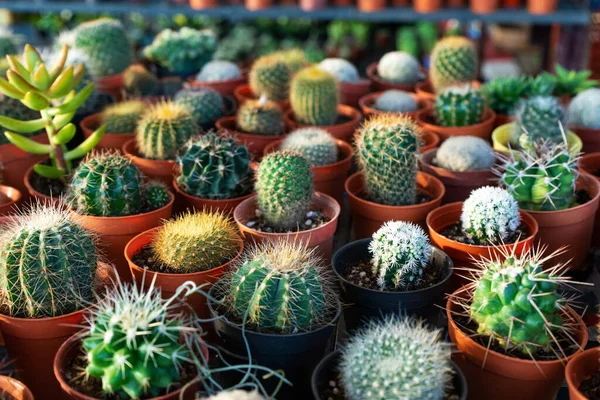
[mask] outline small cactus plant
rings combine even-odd
[[[168,204],[171,200],[172,196],[169,189],[164,183],[157,181],[149,181],[143,186],[142,191],[142,195],[144,203],[150,210],[155,210],[160,208]]]
[[[600,129],[600,89],[596,88],[592,88],[584,91],[575,96],[571,102],[568,109],[568,121],[569,125],[594,129]]]
[[[175,96],[177,92],[183,89],[183,83],[181,78],[177,76],[167,76],[160,79],[160,83],[163,96],[167,98],[171,98]]]
[[[451,137],[444,141],[437,151],[433,163],[440,167],[450,171],[461,172],[475,171],[491,169],[495,162],[495,155],[493,150],[487,141],[478,137],[470,136],[458,136]]]
[[[448,127],[457,127],[473,125],[481,122],[485,109],[485,100],[480,91],[472,88],[468,85],[456,87],[449,87],[441,91],[436,98],[435,105],[435,118],[438,125]]]
[[[161,95],[162,91],[161,88],[161,84],[158,78],[156,77],[143,66],[138,64],[129,66],[123,75],[124,85],[126,92],[135,96],[156,96]]]
[[[255,61],[249,73],[249,84],[251,89],[255,96],[259,97],[266,95],[270,100],[277,101],[285,100],[288,98],[290,81],[292,73],[286,63],[277,56],[273,55],[264,56]]]
[[[564,111],[557,98],[550,96],[536,96],[522,101],[515,114],[516,123],[514,124],[511,142],[514,144],[521,144],[522,140],[521,137],[525,132],[528,143],[532,144],[544,140],[548,140],[554,143],[561,143],[563,139],[561,124],[565,127],[565,116]]]
[[[510,76],[497,78],[487,83],[482,86],[482,91],[490,108],[498,114],[512,115],[522,98],[527,94],[528,86],[528,79],[524,76]]]
[[[283,134],[283,114],[280,107],[275,103],[268,100],[266,96],[261,96],[260,100],[248,100],[241,105],[237,113],[236,118],[237,124],[242,131],[253,134],[277,136]]]
[[[478,71],[478,57],[473,43],[468,38],[457,36],[452,36],[441,39],[437,42],[431,54],[430,67],[430,78],[436,92],[440,92],[444,88],[458,84],[470,82],[476,79]]]
[[[588,79],[591,74],[591,70],[583,70],[579,71],[567,69],[558,64],[555,65],[556,81],[556,88],[553,94],[559,97],[565,95],[572,97],[588,89],[593,88],[598,86],[598,81]]]
[[[240,78],[242,75],[240,68],[235,64],[228,61],[216,60],[208,62],[196,76],[196,80],[202,82],[210,82],[231,80]]]
[[[306,54],[303,49],[295,48],[290,48],[292,49],[278,51],[272,54],[273,56],[277,57],[285,63],[288,67],[291,73],[294,74],[303,68],[307,65]]]
[[[420,65],[416,58],[405,52],[396,51],[385,54],[378,63],[377,72],[380,77],[390,82],[404,84],[413,84],[423,79],[424,77],[423,73],[421,72]]]
[[[201,126],[212,125],[215,121],[223,116],[225,112],[225,104],[223,98],[219,92],[211,88],[187,88],[176,93],[174,97],[174,102],[187,108],[196,123]]]
[[[146,104],[144,102],[137,100],[130,100],[123,102],[114,104],[105,108],[102,114],[102,120],[106,127],[106,131],[112,134],[129,134],[135,132],[139,121],[146,108]]]
[[[335,140],[330,133],[322,129],[316,128],[305,128],[296,130],[288,135],[281,144],[280,149],[299,153],[303,156],[310,162],[311,166],[320,166],[332,164],[338,161],[338,147]]]
[[[301,70],[295,75],[291,83],[290,94],[290,103],[296,119],[301,124],[318,126],[333,125],[337,119],[338,95],[336,80],[332,75],[322,70],[315,66]]]
[[[417,101],[407,92],[399,90],[387,90],[377,97],[377,98],[374,102],[372,107],[379,111],[400,113],[413,112],[419,108]]]
[[[354,65],[348,61],[344,59],[340,58],[327,58],[319,63],[318,66],[320,69],[332,75],[340,82],[357,82],[360,78],[358,71]]]

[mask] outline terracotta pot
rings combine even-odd
[[[498,0],[470,0],[470,9],[472,13],[479,14],[487,14],[492,13],[497,10],[498,6]]]
[[[370,91],[371,84],[370,80],[365,79],[361,79],[356,82],[340,82],[339,85],[340,103],[354,107],[358,107],[360,98],[369,93]]]
[[[236,87],[234,91],[234,96],[236,100],[240,106],[247,100],[257,100],[258,98],[254,94],[248,84],[243,84]],[[275,101],[283,110],[287,110],[289,107],[289,100],[285,99],[287,100]]]
[[[439,146],[440,140],[439,136],[432,132],[426,130],[422,130],[421,137],[420,136],[421,142],[420,153],[424,153],[434,148]]]
[[[447,0],[447,6],[450,7],[463,7],[465,4],[465,0]]]
[[[170,187],[172,183],[174,174],[177,164],[175,160],[155,160],[144,158],[140,156],[137,149],[136,140],[133,139],[126,142],[122,147],[122,153],[133,162],[133,163],[143,174],[152,179],[160,181]]]
[[[238,128],[235,115],[230,117],[225,117],[220,119],[216,122],[216,126],[219,131],[224,131],[233,136],[233,137],[237,143],[246,146],[251,154],[258,160],[262,157],[265,147],[269,144],[275,141],[280,140],[283,135],[265,135],[245,133]],[[284,130],[282,127],[282,133]]]
[[[4,395],[8,395],[7,399],[12,400],[35,400],[30,390],[21,382],[15,379],[8,376],[0,376],[0,392]]]
[[[369,201],[364,199],[364,186],[362,172],[357,172],[349,177],[346,181],[345,188],[349,198],[349,202],[352,210],[352,222],[355,241],[356,240],[369,237],[382,226],[384,222],[391,220],[406,221],[418,224],[426,229],[426,217],[433,210],[440,206],[443,197],[445,193],[445,189],[441,181],[434,177],[424,172],[418,172],[417,179],[417,184],[420,191],[424,192],[432,198],[429,202],[408,206],[394,206],[384,205]]]
[[[596,172],[600,170],[600,153],[589,153],[582,156],[579,161],[579,169],[582,173],[587,174],[600,182],[600,177],[596,176]],[[600,247],[600,206],[598,212],[597,210],[594,225],[594,232],[592,238],[592,247]]]
[[[33,155],[23,151],[11,143],[0,145],[0,163],[3,167],[2,176],[3,174],[3,184],[13,187],[22,192],[25,200],[28,192],[24,182],[24,177],[27,170],[32,166],[46,158],[46,155]],[[36,142],[48,144],[48,139],[46,133],[41,133],[30,138]]]
[[[359,11],[364,12],[373,12],[381,10],[385,8],[386,6],[386,0],[357,0],[357,3]]]
[[[422,99],[417,95],[413,93],[410,93],[419,106],[419,107],[416,111],[398,113],[383,111],[376,109],[372,107],[375,102],[379,96],[380,96],[385,92],[381,91],[382,92],[377,92],[368,94],[364,96],[359,100],[359,104],[365,119],[373,115],[383,114],[387,113],[394,114],[401,114],[409,116],[414,119],[416,119],[418,113],[430,107],[430,103]]]
[[[558,0],[527,0],[527,11],[531,14],[548,14],[553,13],[556,9],[558,4]]]
[[[521,0],[504,0],[502,1],[503,5],[503,8],[517,8],[521,6]]]
[[[115,149],[120,151],[126,142],[135,138],[135,133],[117,134],[106,132],[98,144],[94,149]],[[84,118],[80,123],[80,127],[82,130],[85,138],[88,138],[92,133],[96,131],[102,123],[102,113],[95,113]]]
[[[494,129],[500,126],[511,123],[513,121],[513,117],[509,115],[503,114],[496,114],[496,118],[494,124]]]
[[[351,141],[354,133],[361,120],[361,113],[353,107],[341,104],[338,107],[338,115],[345,118],[345,122],[333,125],[319,126],[321,128],[327,131],[336,138],[349,142]],[[298,123],[295,119],[294,112],[290,108],[284,115],[284,119],[286,126],[290,131],[311,126]]]
[[[429,13],[434,12],[440,9],[441,5],[441,0],[414,0],[413,3],[414,10],[418,13]]]
[[[190,0],[190,6],[192,9],[199,10],[210,8],[213,8],[218,6],[218,0]]]
[[[211,88],[224,96],[230,96],[235,97],[234,92],[237,87],[245,85],[247,81],[247,75],[243,74],[241,77],[233,79],[223,80],[218,81],[204,82],[198,81],[192,78],[188,81],[190,86],[195,87],[206,87]]]
[[[415,91],[418,96],[422,99],[428,101],[433,104],[435,102],[435,98],[436,96],[433,88],[430,81],[424,81],[417,83],[415,86]]]
[[[272,233],[260,232],[247,226],[248,221],[256,216],[257,202],[257,197],[254,195],[237,206],[234,211],[234,218],[245,240],[246,246],[250,245],[259,244],[265,241],[277,241],[282,239],[306,243],[309,248],[316,248],[317,253],[321,255],[325,260],[331,260],[334,235],[337,228],[341,207],[332,197],[322,193],[314,192],[312,207],[319,209],[331,220],[314,229],[297,232],[285,233]]]
[[[600,152],[600,129],[596,129],[576,126],[570,125],[569,130],[573,131],[580,138],[582,142],[582,152],[587,153]]]
[[[313,178],[314,190],[333,197],[339,204],[343,204],[344,192],[344,185],[348,172],[351,167],[353,154],[353,150],[352,146],[342,140],[336,139],[336,143],[338,148],[339,160],[333,164],[315,167],[311,168]],[[278,140],[267,145],[264,151],[264,155],[279,150],[282,140]]]
[[[575,355],[581,353],[580,349],[566,359],[560,359],[549,361],[535,361],[510,357],[486,348],[477,343],[458,327],[453,318],[453,314],[464,311],[454,304],[453,299],[461,295],[457,291],[449,299],[446,306],[446,313],[448,320],[448,329],[451,340],[460,352],[453,355],[453,360],[460,368],[465,375],[469,384],[469,399],[503,400],[510,399],[521,399],[554,400],[565,377],[565,366],[568,360],[572,359]],[[567,308],[568,316],[573,319],[571,323],[578,327],[576,337],[580,347],[584,348],[588,340],[588,332],[582,320],[571,308]]]
[[[491,132],[492,132],[496,115],[490,108],[485,110],[482,122],[473,125],[458,127],[446,127],[437,125],[434,121],[434,109],[427,109],[420,112],[417,116],[417,122],[425,129],[436,133],[440,138],[441,142],[445,141],[447,138],[457,136],[475,136],[490,142]]]
[[[413,83],[407,84],[390,82],[380,77],[377,72],[378,62],[375,62],[370,64],[367,68],[367,75],[371,83],[373,90],[379,92],[389,90],[401,90],[409,92],[414,92],[416,87],[418,83]]]
[[[333,0],[333,4],[336,6],[349,6],[354,4],[354,0]]]
[[[10,186],[0,185],[0,198],[6,197],[9,200],[0,204],[0,217],[11,214],[14,211],[16,211],[22,197],[22,195],[20,191]]]
[[[121,74],[117,74],[98,78],[95,81],[95,88],[98,92],[107,94],[113,97],[118,101],[123,100],[124,88],[124,77],[123,73],[119,73]]]
[[[588,398],[582,394],[579,390],[580,385],[594,374],[600,371],[600,348],[596,347],[584,351],[578,354],[568,362],[565,373],[567,383],[569,390],[569,396],[571,400],[587,400]]]
[[[511,123],[502,125],[494,129],[491,136],[494,150],[498,152],[507,154],[511,152],[518,156],[518,152],[515,150],[509,150],[510,145],[511,133],[512,132],[514,123]],[[574,155],[580,153],[582,148],[582,140],[573,132],[569,130],[566,134],[567,144],[568,144],[570,153]]]
[[[232,214],[234,209],[243,201],[247,199],[253,195],[253,193],[238,197],[227,199],[217,200],[200,198],[189,194],[182,190],[178,185],[175,178],[172,183],[176,193],[174,209],[176,213],[185,212],[186,210],[191,212],[204,210],[204,209],[223,212],[228,214]]]
[[[31,165],[28,169],[23,180],[25,186],[28,194],[34,199],[44,204],[50,205],[54,205],[58,204],[60,199],[61,193],[60,193],[55,196],[48,196],[38,191],[33,187],[31,183],[31,179],[34,173],[33,169],[34,165]]]
[[[301,9],[305,11],[312,11],[322,9],[326,7],[327,1],[328,0],[299,0],[299,4]]]

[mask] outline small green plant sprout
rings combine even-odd
[[[221,392],[216,395],[210,397],[206,400],[267,400],[261,394],[255,391],[249,392],[242,390],[234,390],[232,391],[227,391]]]
[[[380,60],[377,67],[377,73],[384,80],[396,83],[414,84],[424,78],[420,65],[417,59],[408,53],[399,51],[393,51],[385,54]]]
[[[105,131],[105,126],[102,126],[76,148],[69,150],[66,146],[76,134],[76,126],[71,121],[79,107],[83,104],[93,91],[94,87],[92,82],[78,92],[74,90],[85,75],[85,66],[81,65],[64,67],[69,51],[67,47],[63,47],[57,63],[48,69],[37,51],[31,45],[26,45],[22,58],[11,55],[7,56],[10,66],[7,75],[8,80],[0,77],[0,92],[6,96],[18,100],[26,107],[41,114],[38,119],[28,120],[15,119],[5,115],[0,115],[0,125],[9,130],[3,134],[13,144],[26,152],[38,155],[48,155],[52,165],[37,164],[33,167],[36,173],[48,179],[56,179],[63,178],[71,173],[73,160],[83,157],[97,145]],[[48,144],[39,143],[25,136],[45,129],[48,137]]]
[[[547,73],[543,73],[535,77],[529,77],[526,92],[524,97],[548,96],[552,96],[555,91],[557,83],[554,75]]]
[[[339,101],[337,82],[333,75],[320,69],[316,66],[311,66],[304,69],[296,73],[291,83],[290,92],[290,104],[296,118],[299,123],[307,125],[314,125],[318,126],[333,125],[336,121],[338,114],[337,110]]]
[[[478,60],[477,53],[473,44],[469,39],[459,36],[449,36],[438,41],[431,53],[430,66],[430,78],[436,93],[447,87],[469,82],[475,80],[478,72]]]
[[[295,130],[286,137],[281,144],[280,149],[299,153],[307,159],[313,167],[333,164],[338,161],[338,147],[336,141],[330,133],[322,129],[314,127],[309,127]]]
[[[569,126],[585,127],[595,129],[600,129],[600,89],[596,88],[592,88],[584,91],[575,96],[571,102],[568,109],[568,122]]]
[[[557,144],[562,142],[563,138],[563,134],[561,125],[565,127],[565,114],[558,98],[550,96],[538,96],[523,100],[520,104],[516,112],[511,141],[512,144],[518,144],[523,148],[531,147],[534,143],[546,140]]]
[[[494,166],[496,159],[495,153],[487,141],[478,137],[470,136],[458,136],[451,137],[444,141],[437,151],[433,163],[438,166],[447,170],[458,172],[477,171],[490,169]]]
[[[273,136],[280,135],[284,132],[283,126],[284,126],[283,114],[281,109],[274,101],[269,101],[266,95],[262,95],[259,100],[248,100],[241,105],[237,113],[236,118],[237,124],[242,131],[253,134],[262,135],[269,135]]]
[[[448,127],[456,127],[473,125],[481,122],[485,111],[485,99],[481,91],[473,88],[467,84],[467,85],[447,87],[440,92],[436,98],[435,103],[435,118],[438,125]]]
[[[378,230],[374,233],[369,248],[371,254],[373,274],[377,277],[377,284],[381,290],[402,289],[409,285],[413,287],[419,287],[423,277],[423,272],[431,256],[431,244],[423,229],[414,224],[400,221],[388,221]]]
[[[407,92],[399,90],[387,90],[377,97],[373,105],[374,108],[380,111],[388,112],[403,113],[416,111],[419,107],[417,101]]]
[[[489,107],[498,114],[511,115],[514,111],[521,100],[527,93],[529,83],[527,76],[511,76],[507,77],[500,77],[486,83],[482,86],[482,92],[486,99]]]
[[[519,212],[519,204],[509,192],[503,189],[496,187],[487,186],[474,190],[463,204],[461,218],[460,217],[463,232],[472,240],[477,244],[483,244],[490,243],[499,244],[520,226],[521,220]]]
[[[233,62],[220,60],[215,60],[207,63],[197,75],[195,80],[202,82],[210,82],[230,80],[236,79],[241,77],[242,73],[239,67],[235,64]]]
[[[342,383],[349,400],[389,400],[393,399],[414,400],[439,400],[444,398],[444,392],[451,387],[452,368],[450,363],[451,345],[442,339],[441,329],[432,330],[423,322],[415,318],[388,317],[382,321],[372,322],[352,337],[342,350],[342,355],[339,369]]]
[[[141,118],[146,108],[146,104],[142,101],[138,100],[129,100],[107,106],[102,113],[102,120],[106,128],[106,131],[112,134],[131,134],[135,132],[139,121]]]
[[[555,65],[556,83],[556,87],[554,93],[557,96],[565,96],[574,97],[578,94],[588,89],[593,88],[598,86],[598,81],[588,79],[591,74],[591,70],[574,71],[576,70],[568,70],[557,64]]]
[[[354,65],[348,61],[344,59],[340,58],[327,58],[319,63],[318,66],[320,69],[332,75],[340,82],[355,82],[359,81],[360,77],[358,71]]]
[[[255,96],[259,97],[266,95],[270,100],[277,101],[285,100],[288,98],[290,81],[292,74],[287,64],[277,55],[269,55],[262,57],[255,61],[249,73],[249,85]]]
[[[211,88],[187,88],[181,90],[175,94],[174,99],[175,103],[185,106],[191,114],[195,122],[201,126],[212,125],[215,121],[223,116],[225,112],[225,104],[223,98],[219,92]]]
[[[126,92],[135,96],[158,96],[162,94],[161,84],[160,80],[143,66],[138,64],[133,64],[123,73],[124,86]]]

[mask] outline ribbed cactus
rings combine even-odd
[[[201,126],[212,125],[215,121],[223,116],[225,111],[225,104],[223,98],[220,93],[210,88],[188,88],[177,92],[173,99],[175,103],[185,106],[191,114],[195,122]]]
[[[337,118],[338,94],[337,86],[335,78],[330,74],[322,70],[315,66],[301,70],[295,75],[291,83],[290,94],[290,103],[296,119],[300,124],[321,126],[334,124]]]
[[[441,91],[436,98],[435,105],[435,118],[438,125],[449,127],[457,127],[473,125],[481,122],[485,109],[485,99],[479,90],[474,89],[467,85],[463,86],[449,87]]]
[[[94,236],[77,224],[75,218],[67,211],[49,206],[37,205],[8,224],[3,226],[0,236],[0,297],[2,304],[2,313],[13,317],[24,318],[42,318],[59,316],[80,310],[88,306],[93,299],[93,287],[98,259],[96,252]]]
[[[263,96],[258,100],[249,100],[243,103],[238,110],[236,117],[237,124],[242,131],[249,133],[261,135],[281,135],[283,132],[283,114],[281,108],[274,102],[267,100],[267,96]]]
[[[180,169],[180,174],[177,178],[177,185],[188,194],[201,198],[216,199],[226,199],[240,196],[249,190],[250,182],[250,154],[245,146],[237,145],[232,138],[220,136],[214,133],[208,134],[193,138],[187,146],[183,155],[178,158],[178,162]]]
[[[493,150],[487,141],[478,137],[470,136],[457,136],[451,137],[444,141],[437,151],[433,164],[450,171],[463,172],[484,170],[491,169],[495,162],[495,155]]]
[[[380,290],[404,288],[408,285],[419,287],[423,279],[423,272],[431,256],[431,243],[422,228],[412,223],[395,221],[388,221],[374,233],[369,248],[373,273],[377,278],[377,283]]]
[[[334,76],[338,81],[343,82],[357,82],[360,78],[357,68],[353,64],[346,60],[341,58],[327,58],[319,63],[318,66],[320,69]]]
[[[417,184],[416,180],[418,167],[420,129],[413,120],[405,116],[388,114],[381,114],[368,119],[355,137],[358,162],[364,178],[364,183],[368,198],[380,204],[393,205],[411,205],[416,202]]]
[[[290,48],[292,49],[278,51],[272,54],[273,56],[278,57],[287,65],[292,74],[296,73],[307,65],[306,54],[304,50],[297,48]]]
[[[295,229],[303,219],[310,208],[313,191],[312,175],[308,160],[296,153],[288,152],[275,152],[264,157],[259,166],[255,186],[259,207],[268,223],[279,229]]]
[[[417,101],[407,92],[399,90],[387,90],[377,97],[372,106],[375,109],[380,111],[402,113],[416,111],[419,107]]]
[[[596,88],[592,88],[579,93],[571,102],[568,109],[568,123],[575,126],[596,129],[600,129],[600,89]]]
[[[26,121],[35,119],[38,117],[38,113],[24,105],[21,101],[9,97],[3,94],[0,94],[0,115],[10,118],[22,121]],[[0,145],[8,143],[8,140],[5,135],[1,134],[0,137]],[[34,132],[28,135],[33,135],[41,132],[41,127],[39,132]]]
[[[210,82],[230,80],[240,78],[242,75],[240,68],[235,64],[229,61],[216,60],[208,62],[196,76],[196,80],[202,82]]]
[[[163,207],[171,201],[172,195],[168,187],[163,183],[159,181],[150,181],[145,183],[142,189],[143,204],[150,210],[155,210]]]
[[[348,400],[389,400],[393,399],[414,400],[444,400],[444,393],[451,381],[452,371],[450,362],[451,348],[449,344],[443,341],[441,330],[431,330],[421,321],[410,318],[388,318],[380,322],[373,322],[366,328],[358,332],[343,349],[340,365],[341,380]]]
[[[528,86],[528,80],[526,76],[510,76],[508,77],[500,77],[486,83],[482,86],[482,91],[487,101],[489,107],[494,111],[499,114],[509,115],[513,113],[515,109],[523,97],[527,94]]]
[[[127,134],[134,133],[139,122],[147,106],[144,102],[137,100],[131,100],[107,106],[102,113],[102,120],[106,127],[106,131],[111,134]]]
[[[126,92],[135,96],[158,96],[162,93],[160,80],[150,72],[142,65],[135,64],[129,67],[124,73],[123,77],[124,81],[124,85]]]
[[[267,96],[269,100],[276,101],[286,100],[288,98],[290,81],[292,73],[287,65],[277,56],[271,55],[259,58],[253,65],[249,74],[249,84],[251,89],[255,96],[259,97],[263,95]]]
[[[280,149],[299,153],[303,156],[310,162],[311,166],[320,166],[332,164],[338,161],[338,147],[335,140],[329,132],[318,128],[305,128],[296,130],[288,135],[281,144]]]
[[[511,143],[515,144],[520,143],[522,134],[526,132],[527,138],[527,142],[531,144],[544,140],[548,140],[555,143],[560,143],[563,139],[560,123],[565,127],[565,116],[564,111],[558,99],[550,96],[537,96],[522,101],[517,110],[515,116],[516,122],[513,127]]]
[[[197,128],[193,118],[186,106],[169,101],[153,105],[138,124],[136,135],[136,140],[139,151],[145,157],[150,159],[169,160],[174,160],[180,150],[192,136],[196,131]]]
[[[457,36],[452,36],[441,39],[436,44],[431,54],[430,67],[430,79],[437,93],[447,87],[462,83],[470,82],[476,79],[478,71],[478,57],[473,43],[468,38]]]
[[[413,84],[423,79],[424,77],[419,63],[417,59],[408,53],[399,51],[394,51],[385,54],[379,61],[377,69],[378,75],[385,80],[390,82],[402,84]]]

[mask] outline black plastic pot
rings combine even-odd
[[[335,380],[338,373],[337,369],[341,355],[340,350],[337,350],[325,356],[315,369],[312,375],[311,384],[312,393],[315,400],[327,400],[323,396],[326,388],[329,384],[330,381]],[[464,375],[458,366],[450,360],[453,371],[454,371],[452,384],[456,391],[456,392],[460,394],[459,400],[466,400],[468,392],[467,383]]]
[[[448,270],[448,274],[442,281],[435,285],[427,288],[414,291],[400,292],[379,291],[360,287],[347,280],[343,275],[346,266],[353,265],[362,260],[369,260],[371,256],[368,249],[371,238],[366,238],[345,245],[335,253],[332,263],[333,269],[339,280],[341,288],[342,303],[349,306],[344,307],[344,319],[347,331],[351,331],[362,326],[367,322],[374,319],[393,314],[400,315],[415,315],[427,320],[431,325],[436,326],[438,317],[441,309],[435,305],[443,306],[443,297],[447,292],[448,287],[453,271],[453,262],[444,252],[437,248],[432,249],[432,262],[446,266]]]

